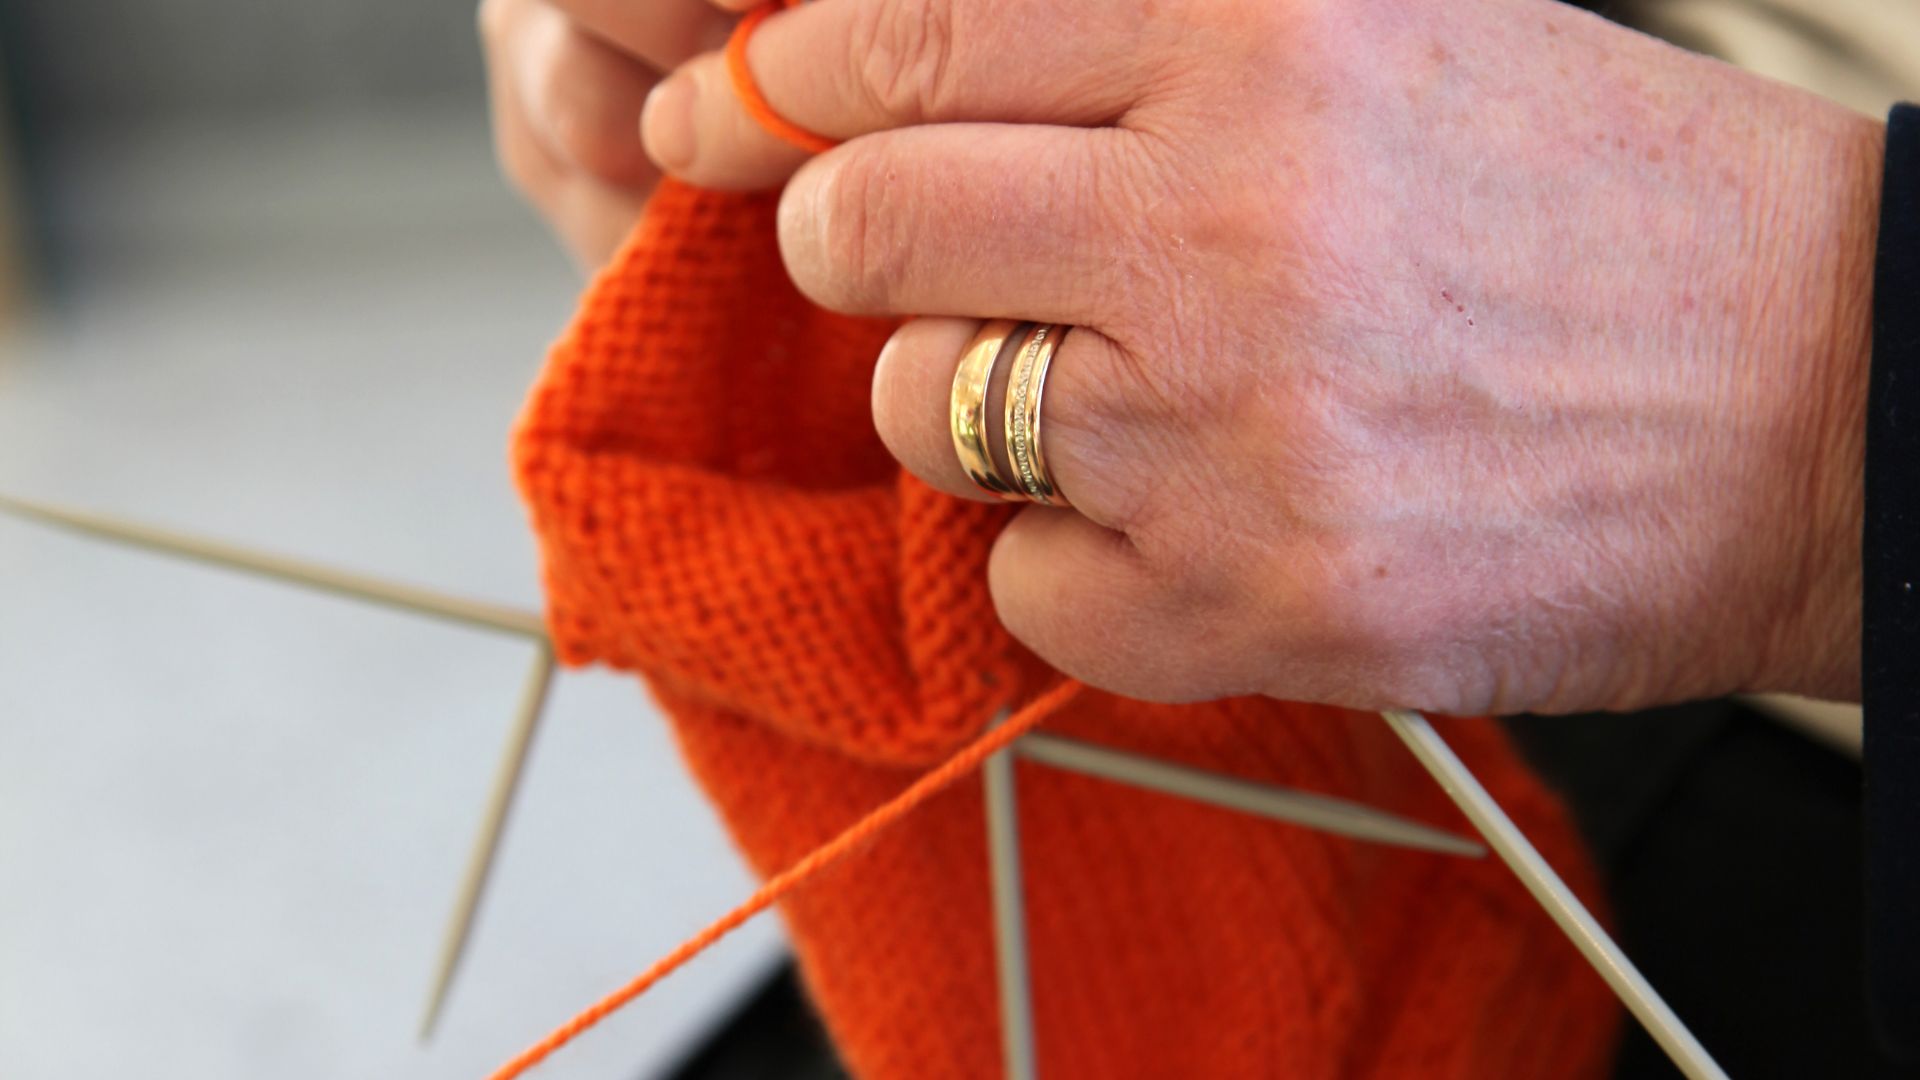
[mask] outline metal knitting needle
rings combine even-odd
[[[1008,1080],[1036,1080],[1037,1072],[1029,974],[1013,752],[1004,750],[989,757],[982,765],[990,878],[991,883],[1005,1074]],[[992,722],[996,726],[1008,717],[1003,710]]]
[[[1415,711],[1393,710],[1380,714],[1480,832],[1677,1066],[1691,1080],[1726,1080],[1726,1075],[1536,849],[1421,714]]]
[[[1047,765],[1271,819],[1367,841],[1467,857],[1484,857],[1487,848],[1474,840],[1355,802],[1235,778],[1060,736],[1036,733],[1023,736],[1014,746],[1021,757]]]
[[[273,554],[118,519],[108,515],[81,511],[0,494],[0,511],[62,529],[371,602],[406,611],[537,639],[546,638],[545,624],[538,613],[461,598]]]
[[[486,889],[534,735],[542,715],[556,664],[551,645],[543,639],[537,645],[535,658],[524,687],[452,913],[444,933],[440,955],[419,1031],[420,1042],[430,1039],[470,939],[475,918]]]

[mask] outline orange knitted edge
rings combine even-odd
[[[586,1009],[494,1072],[488,1080],[514,1080],[612,1013],[621,1008],[743,924],[854,851],[1049,717],[1082,690],[1084,684],[1068,679],[1035,699],[1004,723],[990,729],[943,764],[926,773],[899,794],[762,885],[748,899],[656,962],[633,980]]]
[[[749,13],[737,24],[726,45],[725,60],[732,87],[749,116],[764,130],[778,139],[809,153],[821,153],[839,144],[792,123],[777,113],[766,100],[752,74],[747,61],[747,44],[752,34],[768,16],[781,9],[797,6],[800,0],[770,0]]]

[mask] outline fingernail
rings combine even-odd
[[[651,91],[644,105],[641,120],[642,141],[648,155],[663,169],[669,172],[683,172],[693,163],[696,152],[694,110],[697,88],[691,73],[683,70],[674,74]]]

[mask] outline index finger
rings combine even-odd
[[[722,46],[735,21],[732,12],[743,6],[731,0],[724,3],[696,0],[546,0],[552,6],[576,22],[583,29],[647,63],[658,71],[669,71],[697,55]]]
[[[755,31],[745,50],[747,73],[773,113],[805,130],[834,141],[916,124],[974,121],[1092,126],[1116,123],[1149,89],[1140,52],[1155,31],[1151,5],[1124,3],[1065,6],[1045,0],[820,0],[774,13]],[[764,185],[784,179],[806,156],[755,123],[730,85],[721,56],[699,56],[664,84],[643,125],[648,150],[667,171],[699,185],[727,188]]]

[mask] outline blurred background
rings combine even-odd
[[[414,1040],[440,936],[532,648],[528,644],[75,537],[0,516],[0,1076],[7,1080],[478,1077],[742,898],[752,883],[696,793],[637,683],[604,673],[566,673],[557,684],[467,962],[431,1044]],[[533,547],[504,467],[505,440],[519,402],[582,282],[499,178],[491,159],[472,0],[0,0],[0,492],[97,510],[528,610],[540,603]],[[1805,979],[1801,998],[1734,1000],[1728,989],[1783,986],[1761,941],[1851,915],[1765,904],[1786,865],[1837,882],[1857,826],[1857,715],[1809,713],[1799,719],[1838,752],[1811,764],[1774,729],[1715,706],[1712,713],[1516,728],[1550,772],[1557,752],[1595,844],[1613,871],[1628,946],[1716,1049],[1773,1030],[1818,1062],[1862,1043],[1848,955],[1829,986]],[[816,1038],[788,978],[776,923],[761,919],[546,1067],[550,1077],[831,1076]],[[1920,8],[1904,0],[1646,0],[1602,9],[1872,112],[1920,91]],[[1755,811],[1729,796],[1702,762],[1778,762],[1777,774],[1750,764]],[[1624,790],[1605,781],[1649,776],[1645,748],[1658,737],[1675,746],[1671,778]],[[1751,839],[1746,878],[1698,858],[1729,834]],[[1622,1075],[1665,1075],[1647,1044],[1623,1054]],[[1759,938],[1726,933],[1721,910],[1751,910]],[[1695,840],[1657,823],[1697,803]],[[1784,854],[1779,838],[1811,819],[1826,829]],[[1780,802],[1795,783],[1826,817]],[[1829,1028],[1842,1051],[1803,1038],[1806,1023]],[[1840,1019],[1809,1018],[1818,1001],[1839,1001]],[[758,1047],[774,1064],[741,1064],[740,1046]]]
[[[554,693],[470,953],[433,1042],[414,1041],[441,934],[532,651],[526,643],[74,537],[0,516],[0,1076],[12,1080],[478,1077],[743,897],[753,884],[688,780],[637,682],[604,674],[565,674]],[[0,0],[0,308],[0,493],[56,501],[532,610],[540,603],[534,550],[505,467],[506,436],[520,399],[581,286],[579,275],[498,178],[490,148],[470,0]],[[776,921],[761,920],[549,1067],[552,1077],[661,1077],[694,1060],[715,1028],[751,1001],[783,958]]]

